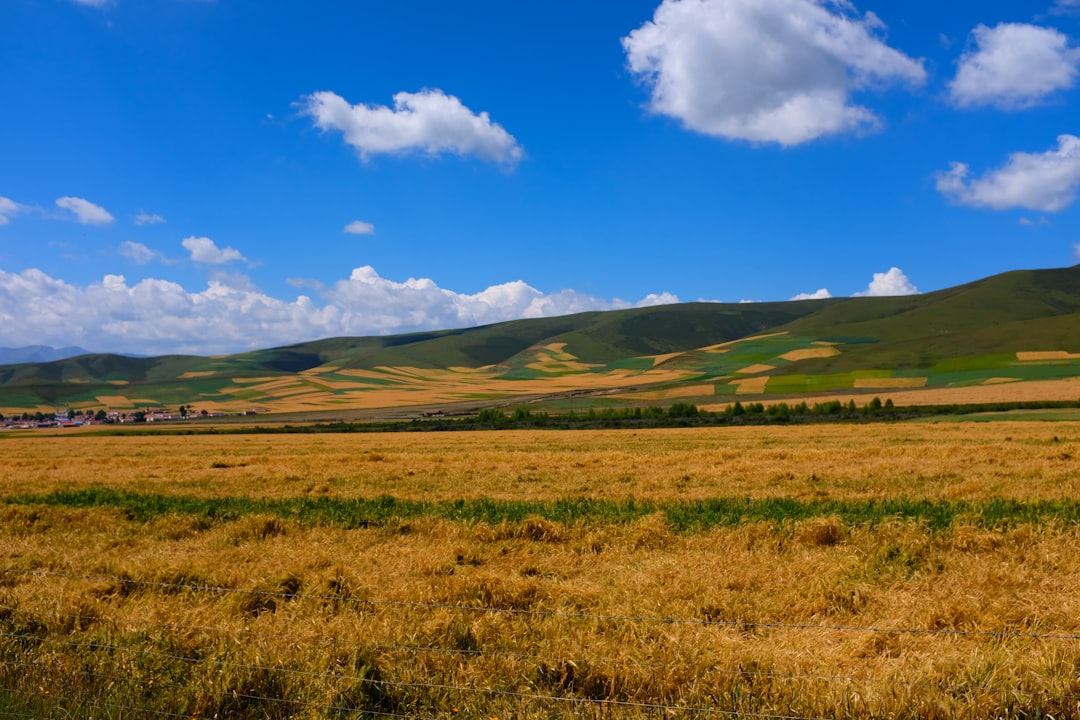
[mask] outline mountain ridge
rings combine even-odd
[[[746,304],[689,303],[509,321],[490,325],[387,336],[329,338],[223,356],[169,355],[145,358],[108,354],[86,354],[53,361],[0,365],[0,408],[56,406],[207,404],[218,408],[256,404],[343,406],[385,401],[387,407],[502,397],[581,391],[609,392],[629,388],[709,387],[722,400],[729,394],[799,393],[832,385],[857,390],[874,384],[864,376],[879,377],[882,387],[935,386],[935,373],[954,364],[978,365],[981,373],[949,382],[1003,382],[1045,377],[1080,377],[1080,267],[1012,271],[922,295],[846,298]],[[664,370],[654,358],[687,354]]]

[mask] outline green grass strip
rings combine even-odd
[[[935,530],[946,530],[959,520],[989,528],[1014,527],[1021,524],[1080,523],[1080,501],[1024,501],[997,499],[981,501],[916,500],[912,499],[804,501],[786,498],[720,498],[698,501],[655,502],[630,500],[618,501],[582,498],[565,499],[549,502],[504,501],[485,498],[439,502],[396,499],[390,496],[353,499],[327,498],[296,498],[276,500],[233,497],[209,498],[136,493],[105,488],[94,488],[77,491],[61,491],[39,495],[19,495],[0,499],[3,504],[83,508],[102,507],[116,510],[132,521],[145,521],[167,514],[190,515],[216,521],[228,521],[255,514],[267,514],[308,524],[352,528],[392,526],[412,519],[442,519],[463,523],[520,522],[533,516],[565,524],[626,524],[661,511],[675,530],[690,533],[760,521],[779,523],[834,516],[851,525],[875,525],[892,520],[915,521]]]

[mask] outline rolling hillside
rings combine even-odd
[[[52,362],[0,366],[0,411],[75,409],[129,409],[193,404],[196,409],[237,410],[256,406],[292,412],[387,408],[456,409],[529,401],[546,403],[555,408],[661,402],[675,398],[693,398],[697,402],[725,402],[734,396],[797,397],[809,394],[1000,386],[1036,380],[1070,382],[1080,379],[1080,265],[1071,268],[1012,272],[919,296],[743,304],[696,303],[515,321],[473,328],[381,337],[335,338],[221,357],[85,355]]]

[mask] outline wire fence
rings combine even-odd
[[[1080,676],[1073,670],[1062,673],[1051,689],[1026,687],[1012,678],[918,679],[860,673],[796,672],[764,667],[629,657],[604,657],[588,659],[528,647],[510,648],[370,640],[326,631],[322,634],[278,632],[248,625],[241,627],[167,621],[157,617],[115,617],[109,614],[67,611],[57,606],[9,602],[0,605],[0,717],[182,717],[197,720],[230,717],[358,717],[436,720],[494,707],[515,717],[738,717],[768,720],[820,720],[836,716],[836,707],[865,708],[869,698],[977,698],[982,707],[1035,707],[1080,714]],[[581,622],[594,633],[605,623],[662,627],[695,626],[705,631],[736,631],[736,636],[773,632],[919,637],[936,642],[970,641],[993,645],[1022,644],[1033,652],[1065,652],[1080,669],[1080,634],[1009,629],[916,628],[597,613],[508,607],[497,604],[458,604],[350,597],[346,595],[262,590],[34,569],[0,568],[0,584],[85,582],[106,583],[124,592],[158,591],[180,601],[191,595],[337,603],[373,620],[398,610],[424,617],[433,613],[511,616],[527,621]],[[344,649],[365,658],[364,666],[313,669],[244,656],[237,648],[273,642],[302,653],[329,655]],[[590,663],[640,679],[679,674],[684,692],[652,692],[611,682],[588,686],[571,675]],[[182,710],[163,708],[158,697],[181,697],[192,692],[194,672],[205,678],[264,678],[261,690],[239,681]],[[832,692],[839,700],[822,712],[810,712],[795,699],[810,687]],[[518,672],[462,677],[454,671],[473,658]],[[174,652],[166,640],[196,633],[216,641],[188,652]],[[64,673],[74,673],[92,693],[74,693],[46,685],[52,680],[63,686]],[[548,684],[522,681],[521,667],[555,673]],[[324,687],[320,698],[296,689]],[[455,662],[429,662],[431,656]],[[411,672],[395,674],[404,665]]]

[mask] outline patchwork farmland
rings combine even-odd
[[[880,395],[898,405],[948,403],[953,396],[977,403],[1007,397],[1041,400],[1080,399],[1080,266],[1067,269],[1014,272],[926,295],[737,305],[698,303],[508,322],[490,326],[386,337],[338,338],[220,357],[169,356],[154,358],[88,355],[61,361],[0,367],[0,412],[188,407],[197,411],[238,412],[258,407],[275,413],[347,418],[443,412],[470,413],[484,408],[527,404],[546,411],[691,402],[709,408],[737,401],[798,401],[837,396]]]

